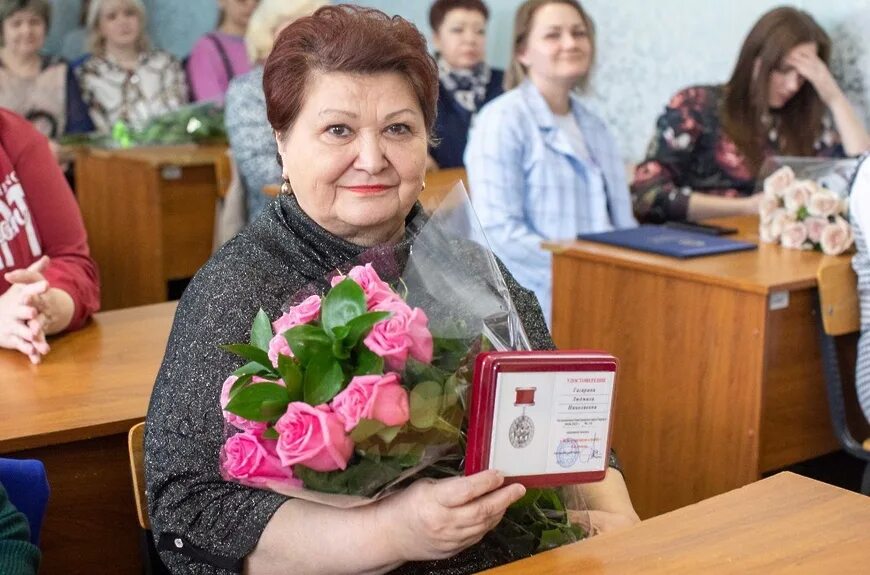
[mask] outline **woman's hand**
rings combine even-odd
[[[48,282],[43,280],[39,282],[24,284],[14,284],[0,296],[0,347],[17,350],[28,356],[31,362],[35,364],[40,362],[42,357],[50,350],[45,338],[45,316],[39,311],[37,300],[48,291]]]
[[[42,329],[45,335],[51,335],[61,332],[69,325],[75,310],[75,304],[70,295],[61,289],[49,287],[34,300],[40,315]],[[5,274],[5,280],[14,285],[29,285],[47,281],[42,272],[46,269],[50,260],[47,256],[43,256],[27,268],[12,271]]]
[[[783,61],[786,65],[792,67],[813,86],[823,102],[829,107],[835,102],[845,96],[824,61],[818,56],[813,46],[799,46]]]
[[[592,536],[604,533],[610,533],[623,530],[639,523],[640,521],[636,514],[628,515],[621,513],[611,512],[599,510],[592,510],[588,511],[569,511],[569,519],[571,523],[581,526],[587,532],[588,536]]]
[[[522,497],[526,489],[517,483],[503,488],[504,476],[496,471],[489,470],[467,477],[459,477],[440,480],[419,480],[403,491],[385,500],[380,504],[381,524],[387,526],[392,532],[388,540],[393,542],[396,555],[406,561],[430,560],[447,558],[480,541],[484,535],[498,524],[508,506]]]

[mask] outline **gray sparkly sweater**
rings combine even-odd
[[[147,418],[145,453],[147,492],[152,529],[164,562],[175,574],[220,574],[240,572],[244,558],[252,551],[272,515],[287,497],[222,480],[218,466],[218,454],[224,438],[224,424],[218,401],[222,382],[242,362],[218,348],[219,344],[248,341],[251,321],[260,306],[274,319],[289,299],[302,289],[348,263],[366,261],[370,251],[329,234],[306,215],[292,196],[283,196],[266,208],[259,218],[217,252],[192,280],[179,304],[162,365],[153,392]],[[515,559],[496,542],[486,541],[446,561],[407,564],[399,570],[404,573],[470,573]],[[530,341],[534,349],[550,349],[554,347],[536,299],[500,266]],[[420,212],[419,204],[408,217],[409,223]],[[416,233],[409,224],[406,236]]]

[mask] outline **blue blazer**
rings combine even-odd
[[[430,147],[429,152],[440,168],[464,167],[463,157],[473,116],[469,111],[461,107],[439,81],[439,93],[434,134],[439,141],[436,146]],[[492,69],[490,82],[486,87],[485,104],[503,93],[503,71],[496,69]]]

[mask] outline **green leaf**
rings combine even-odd
[[[390,426],[378,431],[377,435],[384,443],[389,444],[394,440],[399,433],[403,426]]]
[[[339,363],[331,356],[325,355],[316,358],[306,367],[304,378],[304,401],[314,406],[329,402],[334,396],[340,392],[344,383],[344,374]]]
[[[276,413],[283,413],[289,403],[289,397],[285,388],[278,384],[269,382],[267,383],[257,383],[244,387],[228,404],[225,409],[230,412],[252,421],[269,422],[276,419]],[[283,403],[283,410],[279,409]]]
[[[274,372],[273,368],[265,366],[257,362],[249,362],[244,365],[233,372],[233,375],[240,377],[246,375],[258,375],[262,376],[267,375],[274,375]]]
[[[379,356],[361,344],[357,349],[356,368],[353,375],[366,375],[383,374],[384,370],[384,360]]]
[[[303,379],[302,373],[293,359],[280,353],[278,359],[278,370],[282,380],[284,381],[290,401],[298,401],[302,399],[303,395],[302,383]]]
[[[278,432],[272,427],[269,427],[263,432],[262,437],[265,439],[278,440],[279,436]]]
[[[269,317],[261,307],[256,316],[251,329],[250,342],[251,345],[265,351],[268,351],[270,341],[274,335]]]
[[[303,324],[292,328],[284,332],[284,336],[295,356],[304,367],[315,358],[325,354],[331,354],[332,341],[322,328],[308,324]]]
[[[329,291],[323,301],[321,310],[323,327],[327,333],[332,334],[336,327],[342,326],[366,312],[365,296],[361,287],[350,278],[346,278]]]
[[[340,359],[348,359],[350,356],[350,350],[346,348],[344,343],[341,339],[337,339],[333,341],[332,348],[332,353],[335,358]],[[343,325],[339,329],[346,329]]]
[[[379,432],[385,429],[386,426],[381,422],[376,420],[361,419],[351,432],[350,436],[354,443],[359,443],[373,436]]]
[[[443,391],[441,385],[434,381],[425,381],[412,388],[410,394],[410,422],[415,428],[423,430],[431,428],[438,419],[443,401]]]
[[[337,327],[332,331],[336,341],[340,341],[345,339],[348,335],[350,331],[349,325],[342,325]]]
[[[552,549],[575,541],[571,533],[558,529],[547,529],[542,532],[538,548],[538,551],[542,551]]]
[[[263,366],[268,366],[272,364],[268,357],[267,352],[257,347],[247,344],[230,344],[228,345],[221,345],[220,348],[243,358],[251,362],[258,363]]]
[[[367,312],[351,320],[347,323],[348,333],[345,337],[346,343],[349,347],[355,346],[362,338],[366,336],[373,326],[377,323],[389,317],[392,312]]]
[[[252,381],[253,375],[249,374],[248,375],[244,375],[238,378],[236,382],[234,382],[230,389],[228,396],[229,400],[231,400],[247,385]]]
[[[378,492],[383,486],[392,481],[401,474],[402,469],[398,463],[393,460],[382,458],[378,461],[364,457],[344,470],[328,472],[318,472],[301,465],[293,466],[294,475],[303,481],[305,488],[327,493],[339,493],[357,495],[369,497]]]
[[[512,509],[528,508],[535,504],[541,496],[542,490],[535,488],[527,488],[526,493],[517,501],[510,505],[511,510]]]

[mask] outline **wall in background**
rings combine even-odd
[[[583,0],[598,29],[598,59],[588,103],[610,123],[620,142],[626,159],[636,161],[643,156],[657,116],[671,95],[680,88],[691,84],[723,82],[728,78],[744,36],[760,15],[781,3],[774,0],[733,0],[729,3],[680,0]],[[870,0],[801,0],[792,4],[810,12],[831,33],[835,46],[835,71],[844,83],[851,98],[867,113],[870,100],[870,34]],[[149,30],[156,44],[183,58],[199,36],[213,28],[217,17],[216,3],[212,0],[144,0],[150,15]],[[488,41],[489,61],[503,68],[508,62],[514,12],[523,0],[489,0],[491,12]],[[422,0],[361,0],[360,3],[409,18],[429,37],[428,13],[429,2]],[[53,53],[59,53],[63,33],[77,25],[79,0],[53,0],[55,16],[47,48]]]

